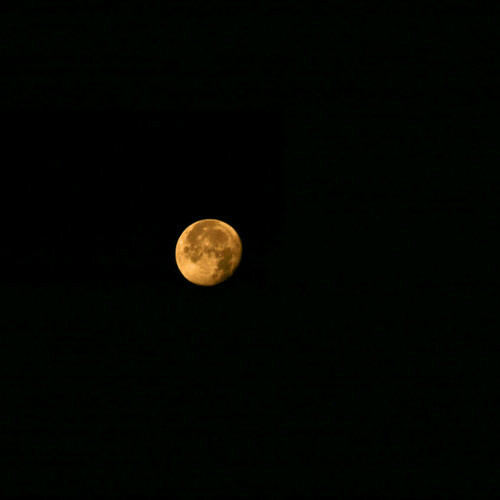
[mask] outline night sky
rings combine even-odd
[[[494,201],[499,187],[486,173],[493,162],[493,136],[485,130],[489,109],[471,89],[468,71],[479,80],[489,51],[476,55],[462,35],[460,51],[430,41],[442,34],[440,23],[394,22],[402,12],[380,10],[304,13],[296,8],[228,5],[221,9],[186,1],[180,9],[158,3],[107,8],[89,2],[85,9],[56,2],[48,9],[6,10],[0,103],[2,166],[0,188],[0,340],[2,384],[2,494],[175,494],[257,496],[271,492],[285,494],[433,498],[472,488],[474,492],[491,492],[491,464],[483,453],[489,442],[473,408],[483,407],[490,389],[467,374],[491,376],[493,362],[486,330],[494,316],[486,310],[494,301]],[[221,219],[237,229],[243,244],[242,262],[231,279],[214,287],[197,287],[184,279],[175,264],[175,245],[184,228],[203,217]],[[467,463],[471,458],[487,474],[476,482]],[[461,316],[469,309],[480,310],[472,325]]]

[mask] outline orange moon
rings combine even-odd
[[[184,230],[180,236],[176,246],[175,255],[178,268],[184,277],[189,281],[197,285],[206,286],[212,286],[223,282],[233,275],[241,260],[242,250],[242,244],[239,236],[235,230],[225,222],[215,219],[204,219],[193,223]]]

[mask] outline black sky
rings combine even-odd
[[[466,460],[472,458],[488,474],[487,441],[471,410],[482,405],[490,386],[474,382],[469,373],[489,375],[494,367],[485,331],[492,321],[486,310],[494,301],[494,202],[499,188],[487,172],[494,159],[489,107],[487,31],[477,29],[478,19],[460,11],[444,35],[439,11],[421,22],[399,8],[380,5],[305,12],[303,8],[267,4],[215,7],[187,2],[175,7],[154,2],[107,7],[53,2],[50,7],[2,11],[4,46],[0,101],[2,133],[0,276],[3,413],[2,493],[68,494],[81,493],[224,494],[258,496],[267,493],[426,498],[450,495],[470,487],[476,492],[491,491],[491,481],[476,482]],[[186,226],[201,218],[218,218],[234,226],[243,241],[243,262],[230,280],[214,288],[195,287],[181,277],[174,260],[175,242]],[[462,315],[470,309],[482,310],[470,327]],[[470,44],[479,35],[486,48],[477,54]],[[481,337],[482,351],[472,349]]]

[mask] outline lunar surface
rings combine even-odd
[[[210,286],[218,284],[228,279],[234,272],[240,263],[242,251],[242,243],[236,231],[229,225],[217,219],[203,219],[192,224],[185,229],[179,238],[176,247],[176,261],[180,271],[185,278],[195,284],[203,286]]]

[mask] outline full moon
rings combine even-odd
[[[235,271],[241,260],[242,244],[238,234],[229,224],[216,219],[204,219],[193,223],[184,230],[178,240],[175,253],[177,265],[183,276],[192,283],[203,286],[212,286],[227,280]]]

